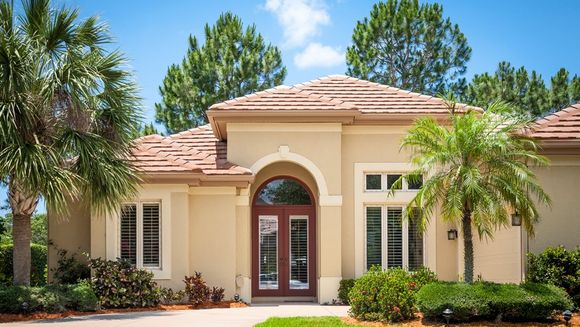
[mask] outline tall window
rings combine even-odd
[[[161,257],[161,239],[160,226],[161,222],[159,202],[140,202],[124,204],[121,209],[120,220],[120,258],[124,259],[137,266],[142,267],[156,268],[160,267]]]
[[[367,270],[374,265],[378,265],[387,268],[402,267],[411,270],[415,270],[423,265],[423,236],[417,224],[417,220],[412,218],[407,221],[402,221],[402,215],[405,208],[400,206],[380,205],[373,205],[365,207],[366,237],[366,266]]]

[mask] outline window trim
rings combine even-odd
[[[131,205],[131,204],[136,205],[136,235],[137,233],[136,242],[137,243],[136,250],[136,267],[153,271],[158,271],[162,270],[163,264],[163,228],[162,224],[163,220],[162,207],[162,200],[141,200],[139,201],[133,201],[123,202],[120,206]],[[144,266],[143,263],[143,204],[159,204],[159,251],[159,264],[155,266],[150,265]],[[121,217],[119,213],[118,217],[117,230],[117,244],[121,245]],[[121,247],[117,246],[117,257],[121,259]]]
[[[365,172],[364,175],[364,191],[367,192],[383,192],[385,180],[385,176],[384,173],[378,172]],[[379,175],[381,180],[380,181],[380,188],[378,189],[368,189],[367,186],[367,176],[369,176],[370,175]]]
[[[396,204],[374,203],[364,203],[363,208],[364,211],[363,216],[364,244],[363,249],[363,273],[368,271],[367,266],[367,207],[381,207],[381,265],[383,269],[389,268],[388,265],[388,230],[387,232],[388,224],[387,220],[388,218],[387,213],[389,208],[401,208],[403,215],[409,206],[406,204]],[[409,221],[402,221],[402,269],[409,270]],[[422,241],[422,266],[425,266],[427,256],[425,236],[426,233],[424,231]]]
[[[409,171],[401,171],[395,170],[393,171],[365,171],[363,179],[363,192],[366,193],[389,192],[390,190],[388,187],[388,175],[400,175],[404,177]],[[368,175],[381,175],[381,189],[367,189],[366,176]],[[401,188],[394,191],[399,192],[418,192],[420,189],[413,189],[409,188],[409,184],[407,178],[403,178]],[[423,186],[426,177],[422,174],[422,184]]]

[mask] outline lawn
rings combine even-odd
[[[284,327],[297,326],[316,327],[321,326],[328,327],[333,327],[354,326],[349,324],[344,323],[339,317],[292,317],[282,318],[276,317],[274,318],[270,318],[264,322],[255,325],[255,327]]]

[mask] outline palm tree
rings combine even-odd
[[[140,120],[140,102],[132,75],[125,69],[125,60],[121,52],[104,49],[112,42],[106,26],[93,17],[80,21],[77,10],[51,8],[49,0],[23,0],[22,12],[15,16],[13,2],[0,0],[0,178],[8,184],[8,199],[13,215],[14,267],[14,283],[28,285],[30,281],[30,263],[31,217],[36,208],[40,195],[44,198],[48,209],[65,214],[68,201],[82,199],[95,210],[100,212],[114,209],[123,198],[135,192],[139,177],[127,158],[130,149],[131,139]]]
[[[440,208],[443,220],[461,225],[464,243],[464,281],[473,282],[473,251],[472,228],[476,230],[480,238],[487,237],[492,238],[494,230],[509,225],[512,212],[516,212],[521,216],[524,227],[533,235],[534,225],[539,218],[535,202],[550,205],[550,199],[538,183],[535,175],[530,166],[547,166],[548,159],[537,153],[538,145],[524,133],[529,123],[529,119],[509,113],[514,112],[508,103],[496,102],[483,113],[472,111],[456,112],[454,104],[450,104],[450,124],[441,124],[432,118],[422,118],[416,121],[402,141],[402,148],[410,150],[412,162],[416,170],[409,174],[408,179],[423,173],[427,180],[408,206],[420,208],[418,215],[411,217],[412,210],[408,210],[405,219],[418,219],[418,225],[424,229],[435,208]]]

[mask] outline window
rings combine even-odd
[[[293,179],[285,178],[278,178],[280,179],[275,179],[267,183],[259,192],[256,201],[256,205],[311,205],[312,201],[309,192],[305,189],[301,183]]]
[[[388,174],[387,177],[387,189],[390,190],[395,182],[403,175],[399,174]],[[401,185],[399,185],[399,186],[394,189],[402,189]]]
[[[417,223],[415,211],[408,221],[402,221],[403,212],[405,208],[401,206],[379,205],[373,205],[365,207],[366,237],[366,270],[370,269],[373,265],[378,265],[384,268],[402,267],[414,271],[423,265],[423,235]]]
[[[366,248],[367,266],[367,270],[375,265],[382,266],[382,207],[366,207],[366,223],[367,241]]]
[[[421,175],[409,175],[407,179],[408,189],[411,190],[417,190],[421,188],[423,184],[423,176]]]
[[[138,203],[129,203],[122,206],[120,218],[120,257],[139,267],[160,268],[160,243],[161,239],[160,226],[160,202],[140,202]]]
[[[366,190],[382,190],[382,175],[380,174],[367,174],[366,177]]]

